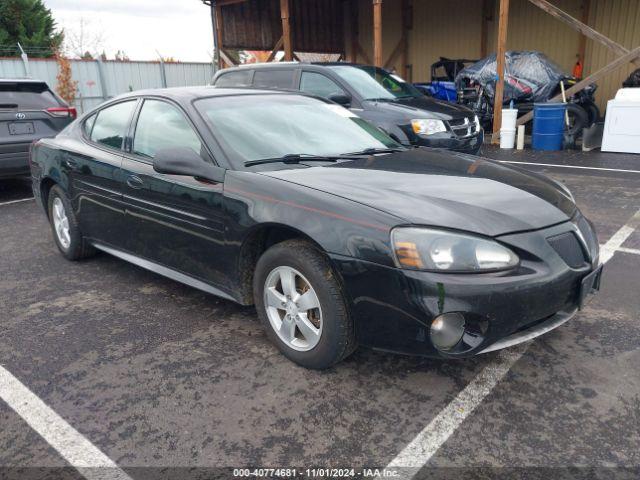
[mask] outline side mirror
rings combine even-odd
[[[187,176],[203,179],[218,183],[224,181],[225,169],[206,162],[195,152],[191,149],[186,147],[176,147],[158,150],[153,160],[153,167],[156,172],[164,174]]]
[[[351,105],[352,99],[350,95],[344,94],[332,94],[334,95],[330,95],[328,99],[348,109]]]

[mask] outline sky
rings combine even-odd
[[[89,40],[88,44],[97,37],[102,37],[100,51],[105,50],[110,60],[118,50],[123,50],[130,60],[153,60],[158,58],[158,51],[164,58],[171,57],[179,61],[193,61],[210,62],[213,49],[212,27],[209,8],[199,0],[44,0],[60,27],[75,33],[79,33],[81,20],[84,24],[85,35]]]

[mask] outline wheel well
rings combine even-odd
[[[57,183],[50,178],[46,178],[41,181],[40,188],[42,202],[47,218],[49,214],[48,209],[48,201],[49,193],[51,189]]]
[[[262,254],[272,246],[287,240],[296,239],[303,239],[314,245],[319,251],[324,252],[324,250],[314,241],[305,234],[293,228],[282,225],[266,225],[251,232],[242,245],[240,252],[238,265],[239,299],[243,305],[253,305],[253,281],[255,268],[258,261]]]

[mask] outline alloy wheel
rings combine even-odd
[[[268,318],[272,327],[282,341],[289,347],[298,351],[307,351],[313,349],[319,342],[322,331],[322,311],[317,294],[310,282],[298,271],[288,266],[280,266],[271,271],[265,282],[264,289],[264,302]]]
[[[61,245],[65,250],[69,248],[71,241],[69,227],[69,221],[62,200],[58,197],[56,197],[53,202],[52,215],[54,228],[57,238]]]

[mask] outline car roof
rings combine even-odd
[[[24,83],[41,84],[45,84],[46,86],[46,82],[42,80],[27,78],[0,78],[0,83]]]
[[[191,87],[180,87],[162,88],[138,90],[119,95],[117,99],[133,98],[141,96],[159,96],[164,97],[178,101],[183,100],[192,100],[197,98],[223,96],[246,96],[264,94],[300,94],[300,92],[265,89],[258,89],[246,87],[226,87],[204,86],[195,86]]]
[[[294,61],[290,62],[270,62],[247,64],[238,65],[234,67],[226,68],[218,72],[218,76],[227,72],[243,70],[260,69],[280,69],[288,67],[310,66],[315,67],[347,66],[354,67],[374,67],[371,65],[361,64],[349,62],[301,62]]]

